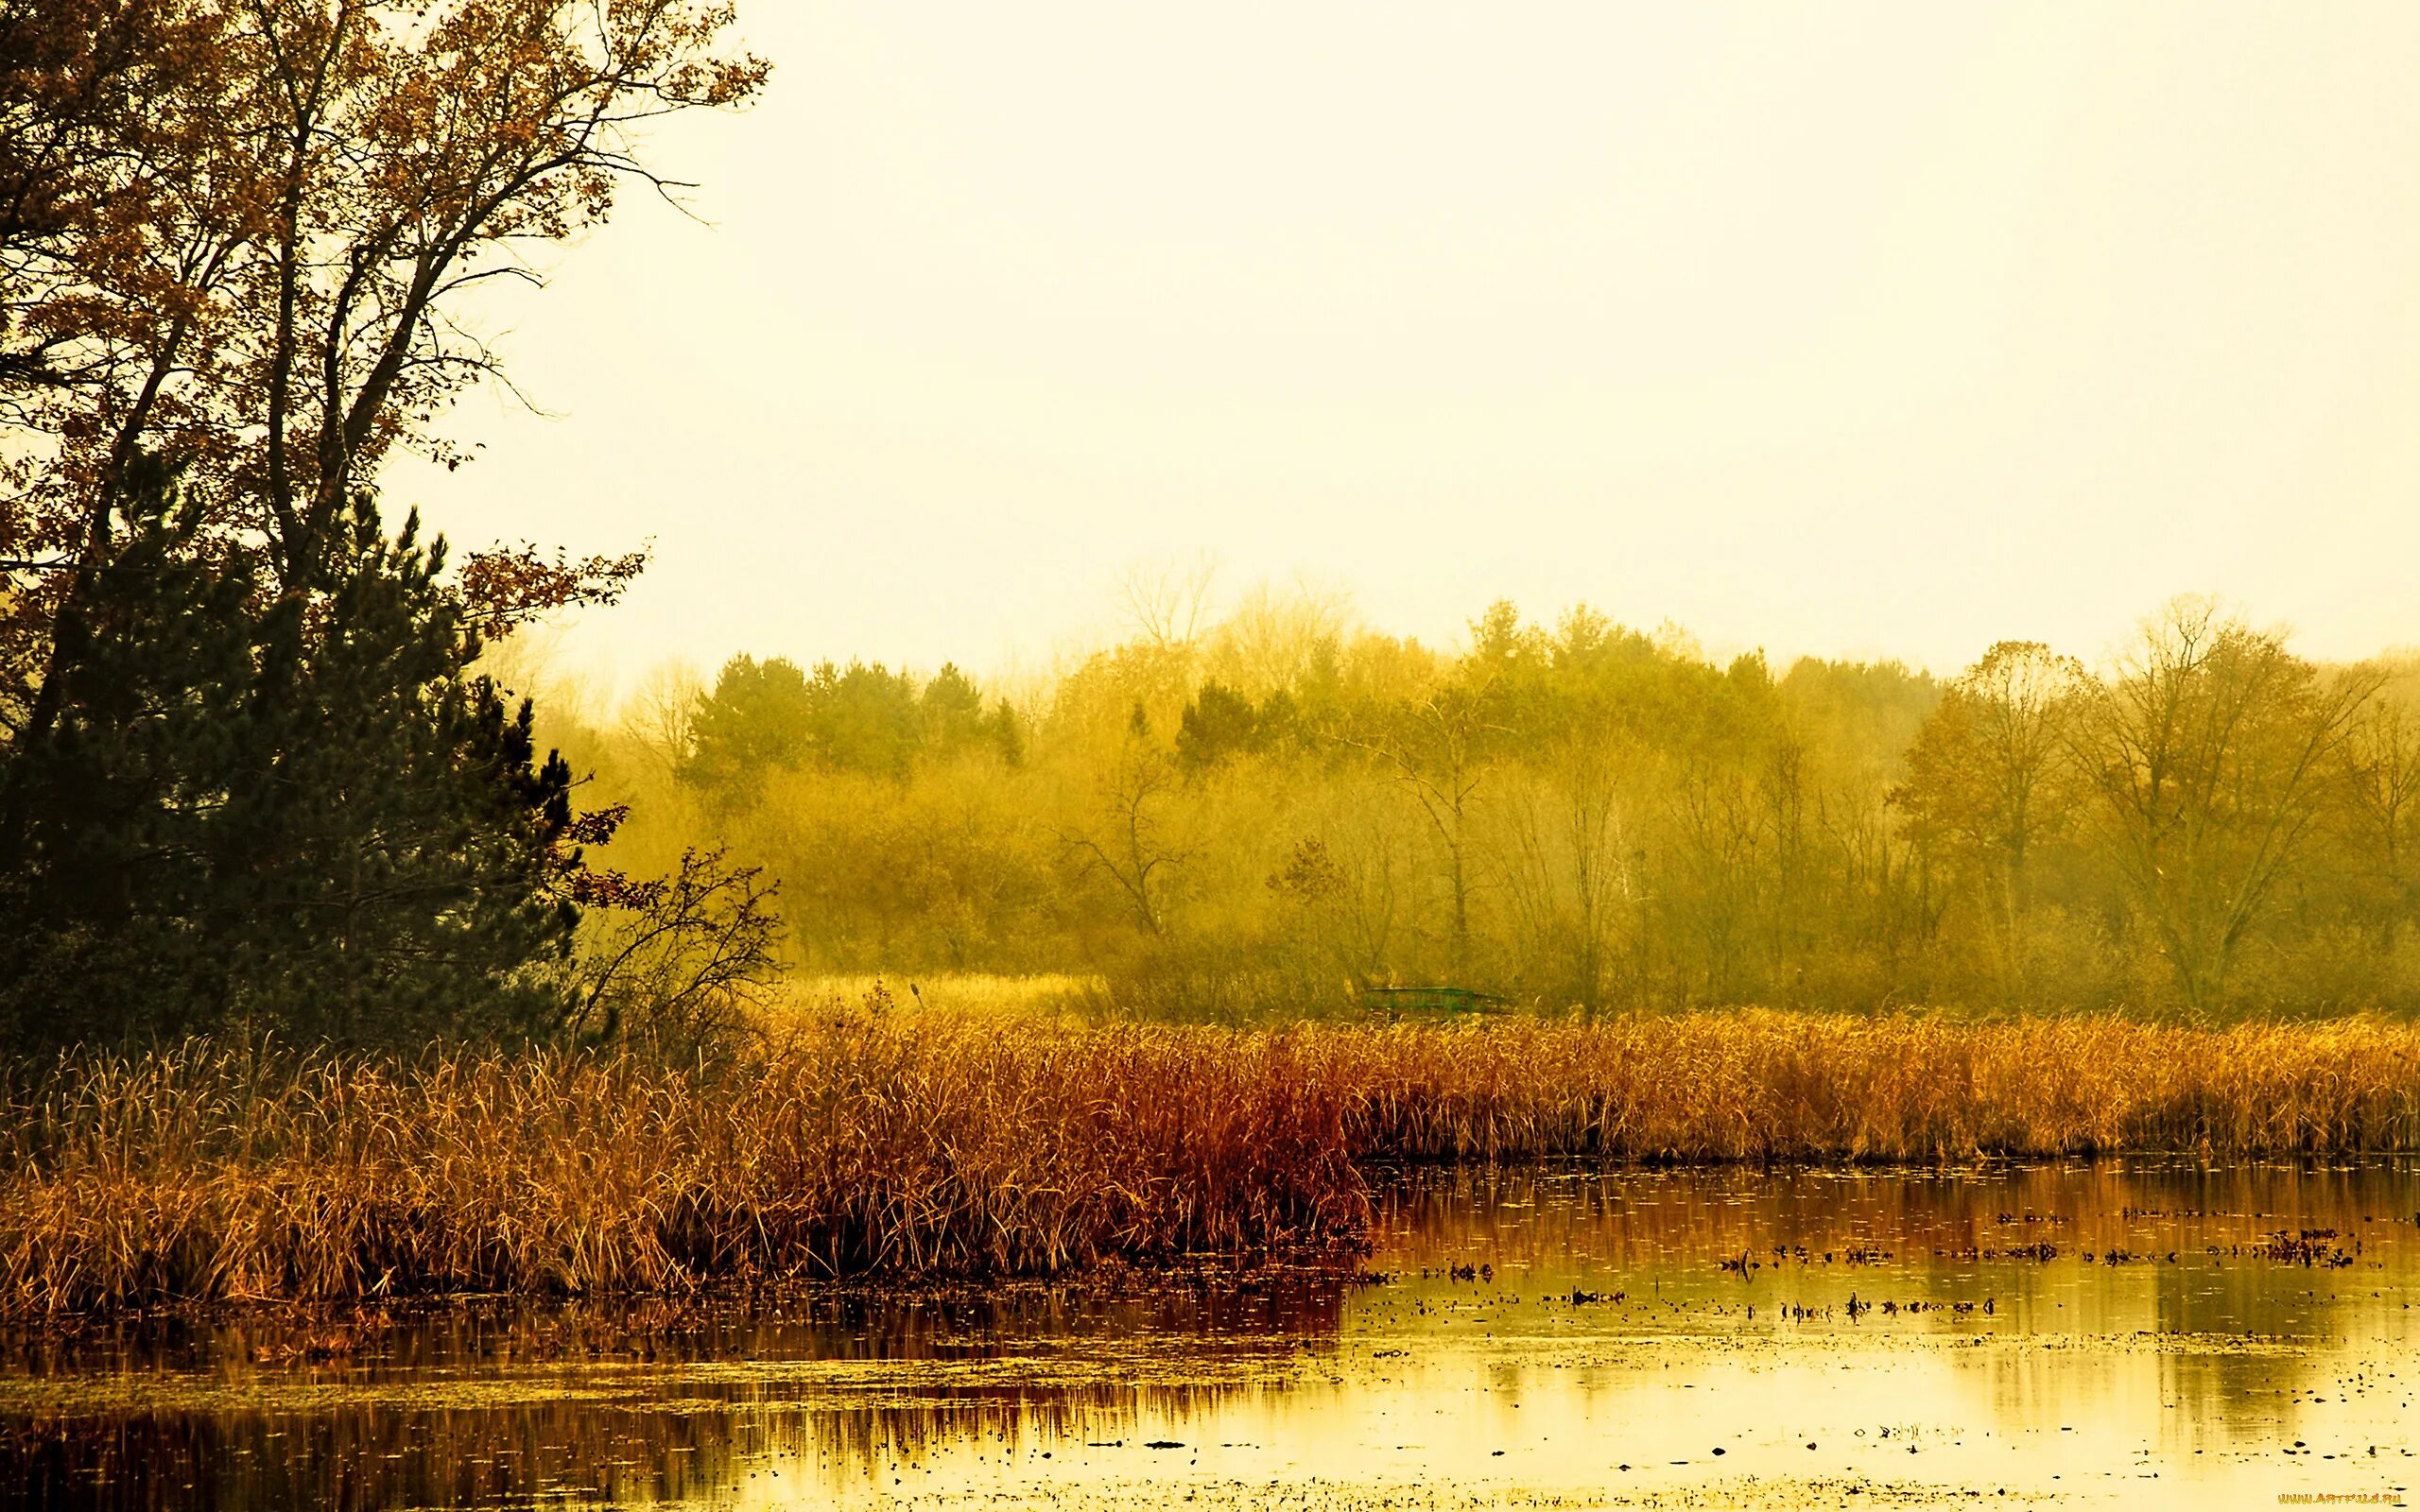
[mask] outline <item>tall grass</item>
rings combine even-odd
[[[2093,1019],[1980,1024],[1759,1012],[1460,1027],[1302,1026],[1282,1031],[1112,1024],[990,1012],[832,1009],[795,1012],[759,1050],[730,1065],[667,1066],[637,1055],[431,1053],[414,1061],[253,1052],[203,1040],[141,1057],[78,1056],[9,1074],[0,1118],[0,1311],[28,1314],[200,1298],[341,1299],[439,1291],[653,1291],[747,1280],[903,1274],[1018,1275],[1351,1238],[1369,1215],[1368,1161],[1582,1156],[1662,1160],[1923,1160],[2157,1149],[2232,1155],[2420,1149],[2420,1029],[2367,1021],[2203,1030]]]
[[[2157,1025],[2107,1016],[1962,1022],[1909,1015],[1874,1017],[1760,1011],[1620,1017],[1593,1026],[1513,1019],[1485,1027],[1340,1032],[1325,1038],[1334,1078],[1350,1088],[1355,1155],[1363,1159],[1487,1160],[1575,1155],[1662,1160],[1923,1160],[2132,1151],[2198,1152],[2232,1156],[2420,1149],[2420,1027],[2371,1020],[2210,1029]]]
[[[852,1015],[738,1067],[671,1068],[633,1056],[436,1052],[408,1063],[323,1056],[257,1057],[206,1041],[139,1057],[70,1057],[9,1088],[0,1193],[0,1309],[35,1314],[178,1298],[347,1298],[434,1290],[648,1291],[753,1278],[906,1272],[1029,1273],[1350,1235],[1365,1216],[1364,1188],[1347,1162],[1341,1106],[1297,1065],[1298,1041],[1280,1036],[1220,1042],[1171,1030],[1003,1034],[987,1019]]]

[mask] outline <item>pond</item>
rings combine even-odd
[[[57,1505],[175,1507],[660,1503],[1033,1508],[1973,1504],[2270,1505],[2305,1494],[2400,1503],[2419,1483],[2420,1165],[2406,1161],[2207,1165],[2131,1160],[1943,1170],[1449,1170],[1390,1177],[1361,1275],[1295,1269],[1142,1285],[1033,1286],[908,1297],[830,1292],[756,1307],[737,1301],[546,1306],[483,1302],[302,1327],[261,1315],[138,1322],[9,1339],[0,1369],[0,1497]]]

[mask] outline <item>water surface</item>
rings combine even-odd
[[[0,1494],[57,1505],[200,1507],[319,1504],[368,1507],[663,1503],[951,1507],[1819,1505],[2021,1501],[2083,1505],[2273,1504],[2305,1492],[2402,1502],[2415,1482],[2414,1380],[2420,1373],[2420,1168],[2408,1162],[2234,1165],[2134,1160],[1945,1171],[1426,1171],[1390,1180],[1365,1275],[1310,1268],[1152,1286],[1024,1287],[907,1297],[837,1294],[751,1304],[473,1305],[306,1327],[268,1316],[147,1321],[10,1341],[0,1373]]]

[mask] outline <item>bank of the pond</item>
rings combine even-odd
[[[1033,1274],[1351,1240],[1369,1219],[1368,1162],[1572,1156],[1679,1161],[1924,1160],[2160,1150],[2232,1156],[2420,1149],[2420,1028],[2368,1021],[2189,1029],[2103,1018],[1981,1023],[1752,1011],[1459,1027],[1310,1025],[1271,1031],[850,1011],[813,1015],[736,1065],[682,1069],[631,1055],[431,1053],[416,1059],[256,1054],[202,1041],[143,1057],[83,1056],[9,1072],[0,1142],[0,1309],[20,1315],[179,1301],[345,1298],[449,1291],[650,1292],[775,1278]]]

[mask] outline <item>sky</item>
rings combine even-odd
[[[1711,648],[1902,660],[1947,674],[2002,638],[2040,639],[2094,659],[2175,593],[2215,593],[2313,656],[2350,659],[2420,639],[2420,5],[2395,3],[1579,4],[942,4],[740,0],[739,35],[776,68],[757,108],[663,129],[649,156],[693,189],[686,217],[641,194],[552,264],[548,289],[477,312],[536,412],[491,388],[446,422],[479,458],[456,473],[401,463],[387,482],[467,546],[520,538],[608,553],[651,539],[654,563],[621,606],[584,617],[562,644],[584,670],[627,680],[668,656],[711,668],[731,653],[1030,670],[1117,633],[1116,588],[1134,565],[1211,555],[1229,597],[1266,578],[1344,588],[1368,625],[1445,643],[1497,597],[1545,620],[1583,600],[1627,625],[1682,625]]]

